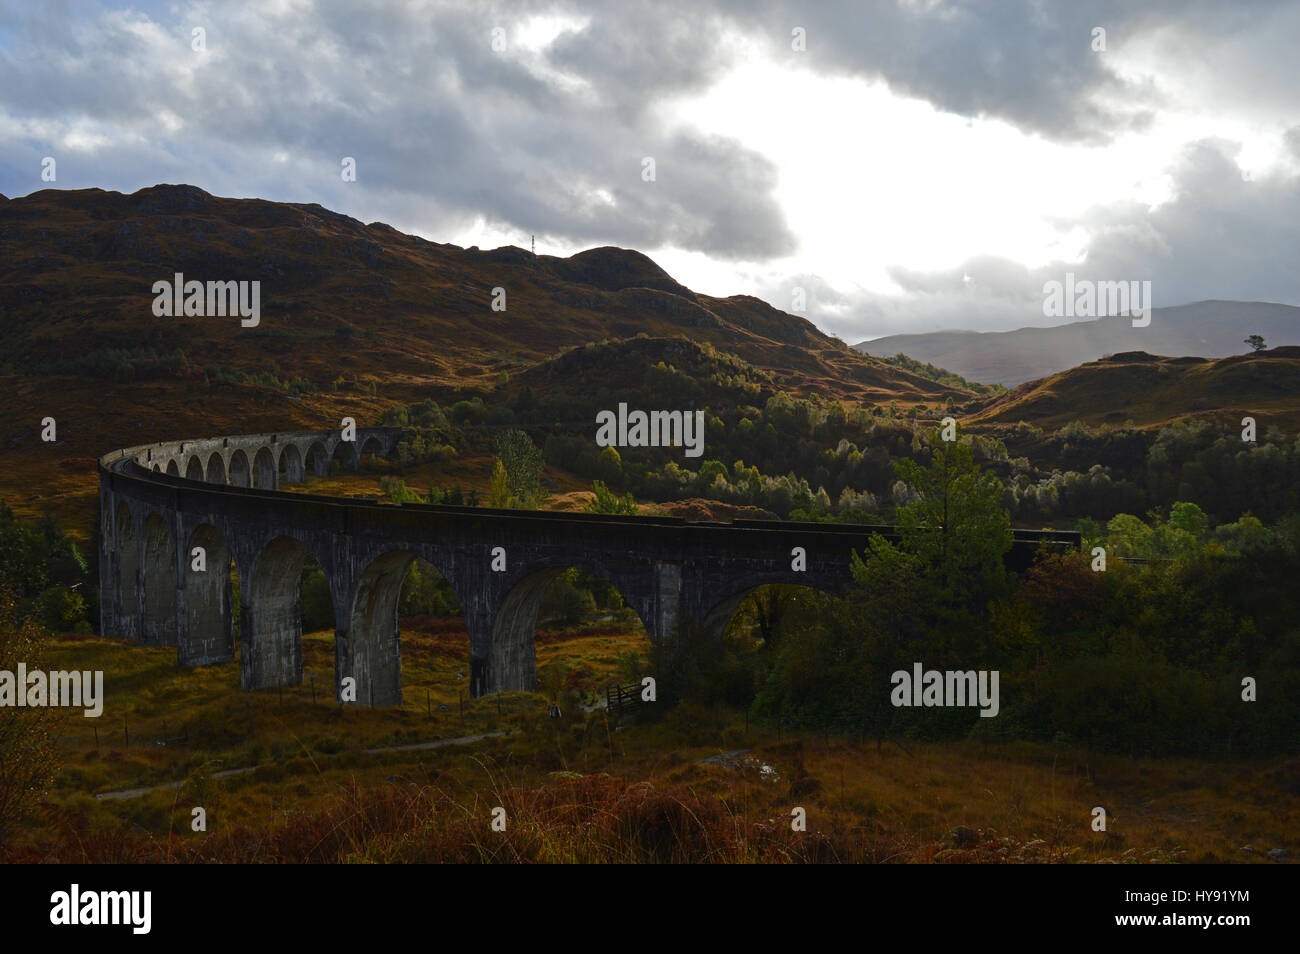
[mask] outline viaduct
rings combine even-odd
[[[718,634],[744,597],[761,584],[794,583],[838,594],[851,583],[849,555],[886,527],[758,521],[699,523],[673,518],[598,515],[385,503],[284,491],[279,487],[329,473],[333,461],[355,470],[365,455],[389,456],[403,432],[397,428],[358,428],[351,442],[338,430],[247,435],[143,445],[112,452],[99,461],[101,632],[177,649],[181,667],[226,663],[235,657],[231,565],[239,573],[241,686],[249,690],[297,684],[302,680],[301,574],[310,557],[318,562],[328,582],[334,611],[336,699],[345,677],[352,677],[358,704],[401,705],[401,665],[398,598],[408,566],[418,557],[430,562],[450,584],[463,611],[469,636],[471,694],[535,689],[534,630],[540,603],[550,581],[567,567],[578,567],[612,582],[641,619],[651,640],[669,639],[679,618]],[[1023,570],[1039,546],[1079,547],[1079,534],[1016,530],[1007,565]],[[796,570],[794,548],[802,548],[805,567]]]

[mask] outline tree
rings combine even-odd
[[[541,452],[525,432],[512,428],[500,434],[495,441],[498,462],[504,467],[509,494],[519,506],[534,507],[543,497],[541,482],[543,461]]]
[[[933,455],[928,468],[906,458],[895,462],[895,472],[913,494],[896,511],[897,542],[874,535],[863,557],[853,554],[852,573],[861,590],[855,600],[863,623],[883,644],[879,658],[892,658],[897,652],[918,660],[925,651],[938,665],[944,656],[968,669],[972,656],[986,646],[988,604],[1008,592],[1009,576],[1002,561],[1012,542],[1009,514],[1002,507],[1003,488],[995,475],[978,469],[970,446],[959,442],[933,441]]]
[[[584,512],[600,514],[623,514],[634,515],[638,513],[639,509],[632,494],[628,493],[622,497],[615,495],[602,480],[594,480],[593,487],[594,499],[584,507]]]
[[[31,810],[47,788],[56,770],[54,728],[55,709],[43,706],[21,708],[6,706],[0,709],[0,840],[4,839],[7,831]],[[20,661],[34,671],[41,668],[43,630],[34,619],[21,613],[11,589],[0,585],[0,671],[16,672]],[[26,692],[26,686],[18,686],[17,692]]]
[[[1251,334],[1242,341],[1251,346],[1252,349],[1257,352],[1266,348],[1264,337],[1258,334]]]
[[[508,486],[508,473],[501,460],[496,459],[494,466],[488,498],[488,506],[495,508],[509,508],[514,501]]]
[[[769,584],[758,588],[750,595],[748,604],[745,608],[751,615],[764,649],[770,656],[775,654],[784,623],[797,599],[796,588],[778,584]]]
[[[615,447],[610,446],[603,448],[597,456],[596,469],[596,476],[605,483],[621,483],[623,476],[623,467],[621,456]]]
[[[873,539],[873,550],[898,553],[949,587],[962,588],[964,584],[1003,576],[1002,558],[1011,545],[1010,517],[1002,507],[1003,488],[995,475],[980,470],[974,461],[972,447],[958,442],[937,441],[928,468],[906,457],[893,463],[897,477],[917,496],[897,508],[896,519],[899,542],[897,546],[879,537]]]

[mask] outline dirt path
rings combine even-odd
[[[427,742],[385,747],[362,749],[365,754],[379,754],[390,752],[434,749],[447,746],[469,744],[490,738],[508,735],[507,730],[446,739],[440,739]],[[161,784],[97,794],[95,798],[101,800],[121,800],[135,798],[156,791],[176,789],[181,787],[187,780],[181,780]],[[242,775],[256,771],[257,766],[222,770],[211,774],[211,778],[216,779]]]

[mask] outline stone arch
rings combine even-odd
[[[417,554],[402,549],[383,554],[372,561],[362,573],[350,602],[346,649],[340,654],[344,663],[338,677],[352,676],[355,680],[357,703],[378,706],[401,706],[402,696],[398,602],[407,571]]]
[[[151,468],[153,472],[162,473],[162,467],[157,463],[153,463]]]
[[[251,487],[251,470],[247,456],[242,449],[235,449],[230,456],[229,469],[229,481],[231,485],[241,487]]]
[[[310,444],[306,452],[305,461],[307,469],[315,476],[328,476],[331,458],[323,442],[318,440]]]
[[[203,524],[192,533],[183,555],[185,625],[178,649],[179,663],[184,666],[197,666],[229,661],[234,655],[233,600],[231,566],[232,558],[231,551],[223,535],[212,524]],[[202,549],[201,569],[195,569],[197,547]]]
[[[269,447],[263,446],[256,452],[253,463],[253,486],[262,489],[275,489],[277,485],[277,469],[274,455]]]
[[[202,482],[205,476],[202,461],[198,455],[191,455],[187,462],[185,472],[185,479]]]
[[[280,483],[301,483],[305,478],[303,458],[297,446],[293,444],[286,444],[280,452],[277,470]]]
[[[210,483],[223,484],[227,482],[225,463],[219,451],[214,451],[209,458],[206,469],[206,481]]]
[[[303,673],[301,595],[302,572],[311,555],[306,545],[292,536],[279,536],[268,542],[256,557],[247,586],[241,590],[241,676],[243,689],[257,689],[301,684]]]
[[[175,545],[172,532],[164,518],[155,512],[146,518],[143,533],[143,550],[142,577],[144,596],[143,628],[140,642],[145,645],[172,646],[177,645],[177,581]]]
[[[768,581],[751,581],[726,597],[714,600],[698,622],[708,636],[721,638],[741,605],[766,587],[779,587],[787,599],[793,599],[796,603],[812,598],[816,599],[833,596],[829,591],[800,580],[775,579]]]
[[[118,570],[117,593],[118,614],[117,629],[123,637],[139,639],[139,606],[138,602],[139,554],[132,515],[128,504],[124,501],[117,506],[114,536]]]
[[[344,441],[340,439],[334,445],[330,458],[331,470],[333,462],[337,461],[341,470],[357,470],[359,465],[358,444],[354,441]]]
[[[179,465],[174,457],[173,459],[169,460],[166,468],[166,472],[169,476],[180,477]]]
[[[357,453],[358,465],[368,455],[372,455],[377,458],[383,457],[383,443],[377,436],[371,435],[358,445],[358,455]]]
[[[628,588],[600,568],[574,563],[532,570],[514,583],[497,609],[492,624],[489,691],[535,691],[537,682],[537,670],[535,636],[538,618],[543,599],[556,579],[570,567],[582,570],[611,584],[627,599]],[[628,601],[645,631],[649,632],[641,613],[635,605]]]

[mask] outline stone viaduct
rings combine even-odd
[[[471,694],[535,688],[534,629],[542,597],[556,574],[575,566],[612,582],[639,616],[651,640],[670,638],[679,619],[718,634],[742,599],[758,585],[791,582],[838,594],[850,584],[849,550],[864,548],[871,533],[891,533],[887,527],[757,521],[698,523],[675,518],[616,516],[385,503],[281,491],[280,484],[328,472],[333,459],[355,469],[366,454],[390,455],[402,433],[396,428],[357,428],[354,441],[344,441],[340,431],[277,433],[170,442],[122,449],[100,459],[100,535],[101,632],[177,648],[180,666],[226,663],[235,657],[231,565],[240,579],[241,680],[245,690],[297,684],[302,680],[301,575],[309,557],[318,561],[329,584],[335,618],[335,697],[347,676],[354,678],[357,703],[383,706],[401,704],[401,665],[398,598],[407,569],[417,556],[431,563],[451,585],[464,614],[469,638]],[[1039,546],[1079,547],[1079,535],[1018,530],[1007,563],[1023,569]],[[795,569],[795,548],[803,549],[804,568]]]

